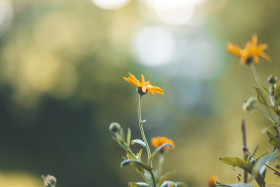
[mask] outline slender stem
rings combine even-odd
[[[163,154],[159,154],[159,158],[158,169],[158,182],[157,180],[158,184],[159,186],[160,184],[160,179],[162,171],[164,160],[164,155]]]
[[[245,121],[243,118],[241,128],[242,129],[243,145],[244,160],[246,161],[246,156],[244,155],[248,152],[245,150],[248,150],[247,145],[246,129]],[[248,174],[246,170],[244,170],[244,183],[247,183],[248,181]]]
[[[280,172],[278,171],[274,168],[267,164],[265,164],[267,168],[268,168],[275,172],[276,175],[280,176]]]
[[[151,152],[147,141],[145,135],[143,127],[143,123],[141,115],[141,109],[142,101],[142,97],[143,96],[139,95],[139,101],[138,110],[139,126],[141,132],[142,138],[143,139],[145,143],[148,156],[148,163],[152,168],[152,163],[150,162]]]

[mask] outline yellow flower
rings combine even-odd
[[[259,57],[261,57],[266,60],[269,61],[270,61],[270,57],[265,54],[264,51],[269,47],[265,44],[259,44],[258,46],[257,42],[258,40],[257,35],[253,35],[252,38],[252,42],[247,42],[245,47],[246,48],[242,49],[238,46],[230,43],[227,44],[226,51],[233,55],[234,55],[240,58],[241,65],[242,64],[250,63],[252,60],[256,63],[260,62],[259,61]]]
[[[144,75],[143,74],[141,75],[142,81],[141,83],[137,78],[136,80],[135,76],[130,73],[129,72],[130,77],[123,77],[127,82],[131,84],[137,88],[138,88],[138,93],[142,94],[143,95],[147,93],[147,90],[150,94],[155,95],[155,93],[162,94],[162,95],[164,94],[164,90],[158,87],[154,86],[151,85],[150,81],[145,81]]]
[[[153,137],[155,138],[151,138],[151,140],[152,146],[156,148],[166,143],[170,144],[171,145],[173,146],[171,147],[169,147],[167,146],[163,148],[168,149],[174,149],[175,145],[173,141],[174,140],[169,139],[165,137]]]
[[[213,176],[209,179],[208,184],[208,186],[211,187],[216,187],[216,182],[218,177],[217,176]]]

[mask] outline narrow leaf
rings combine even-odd
[[[135,143],[140,145],[144,147],[146,147],[145,143],[141,140],[140,139],[136,139],[131,141],[131,145],[134,145]]]
[[[280,155],[268,154],[270,155],[266,155],[259,159],[255,165],[254,164],[252,175],[252,179],[249,180],[251,180],[255,179],[259,173],[264,179],[264,175],[265,173],[266,167],[265,165],[272,161],[276,159],[279,159],[280,157]]]
[[[176,182],[175,185],[177,187],[187,187],[187,185],[185,183],[181,182]]]
[[[128,185],[130,187],[149,187],[149,185],[145,183],[141,182],[137,182],[135,183],[133,182],[129,182]]]
[[[163,144],[160,146],[154,151],[149,159],[151,162],[153,160],[157,152],[158,152],[163,148],[166,146],[170,147],[174,147],[170,144],[167,143]]]
[[[269,132],[267,130],[267,134],[269,139],[269,143],[275,147],[279,149],[280,149],[280,139],[279,139]]]
[[[262,91],[258,88],[255,88],[257,93],[257,98],[260,103],[266,105],[265,99],[263,93],[262,95]]]
[[[229,165],[238,167],[245,170],[246,171],[251,174],[252,174],[252,172],[253,166],[247,162],[242,159],[235,157],[224,157],[219,159],[221,160],[221,161]],[[255,179],[260,186],[263,187],[265,183],[263,179],[260,175],[261,174],[258,174]]]
[[[127,143],[128,148],[130,146],[131,136],[131,132],[130,128],[128,128],[127,137],[126,141]]]
[[[253,169],[252,165],[242,159],[235,157],[224,157],[219,159],[221,160],[221,161],[229,165],[238,167],[245,170],[246,171],[250,173],[252,173],[252,167]]]
[[[161,184],[168,179],[173,175],[176,173],[173,171],[172,172],[168,172],[162,175],[160,179],[160,184]]]
[[[257,161],[263,157],[269,154],[271,152],[267,151],[266,152],[257,157],[256,160]]]
[[[135,167],[144,169],[150,171],[152,170],[152,168],[144,163],[140,161],[132,159],[127,159],[129,160],[123,160],[125,161],[121,162],[121,167],[125,167],[129,165],[130,164]]]
[[[119,134],[122,142],[125,142],[124,133],[122,127],[119,131]]]
[[[160,186],[163,187],[174,187],[175,185],[175,183],[171,181],[166,181]]]
[[[274,98],[277,103],[279,103],[280,93],[280,81],[279,81],[276,86],[276,88],[274,94]]]
[[[138,160],[141,160],[142,150],[141,148],[137,156]]]
[[[233,187],[255,187],[247,183],[243,183],[231,184],[226,184],[216,183],[216,186]]]

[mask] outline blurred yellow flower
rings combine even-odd
[[[171,145],[173,146],[171,147],[169,147],[167,146],[163,148],[168,149],[174,149],[175,145],[173,141],[174,140],[169,139],[165,137],[155,137],[151,138],[151,140],[152,146],[156,148],[166,143],[170,144]]]
[[[213,176],[209,179],[208,183],[209,187],[216,187],[216,182],[218,177],[217,176]]]
[[[252,41],[251,42],[247,42],[246,45],[244,49],[242,49],[238,46],[230,43],[227,44],[226,51],[233,55],[234,55],[240,58],[240,60],[241,64],[245,64],[251,62],[252,59],[255,63],[257,63],[259,62],[259,57],[261,57],[266,60],[269,61],[270,61],[270,57],[265,54],[264,51],[269,47],[265,44],[259,44],[258,46],[257,42],[258,40],[257,35],[253,35],[252,37]]]
[[[155,93],[162,94],[162,95],[164,94],[164,90],[158,87],[154,86],[151,85],[150,81],[146,81],[145,83],[145,79],[143,74],[141,75],[142,81],[141,83],[138,79],[136,79],[134,75],[133,75],[129,72],[130,77],[123,77],[125,81],[126,80],[129,83],[138,88],[138,94],[140,90],[140,93],[144,95],[145,94],[147,93],[147,90],[150,94],[155,95]]]

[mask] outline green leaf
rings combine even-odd
[[[280,139],[279,139],[273,135],[269,132],[267,130],[267,134],[269,139],[269,143],[275,147],[279,149],[280,149]]]
[[[129,165],[129,164],[135,167],[144,169],[150,171],[152,171],[152,168],[144,163],[140,161],[132,159],[126,159],[128,160],[123,160],[125,161],[121,162],[121,167],[125,167]]]
[[[264,178],[266,170],[266,166],[265,165],[272,161],[276,159],[279,159],[280,157],[280,155],[268,154],[270,155],[266,155],[260,158],[256,163],[253,168],[252,174],[252,178],[249,180],[252,180],[256,178],[259,173],[263,178]]]
[[[255,88],[257,93],[257,98],[260,103],[266,105],[265,99],[263,94],[261,90],[259,88]]]
[[[128,128],[127,137],[126,141],[127,143],[128,148],[130,146],[131,136],[131,132],[130,128]]]
[[[277,104],[278,102],[279,104],[280,92],[280,81],[279,81],[276,86],[275,93],[274,91],[274,96],[273,96]]]
[[[175,174],[175,171],[171,171],[173,172],[168,172],[162,175],[160,179],[160,184],[161,184],[173,175]]]
[[[149,185],[145,183],[141,182],[137,182],[135,183],[133,182],[129,182],[128,185],[130,187],[149,187]]]
[[[252,165],[242,159],[241,159],[237,157],[223,157],[219,159],[221,160],[221,161],[229,165],[238,167],[245,170],[246,171],[250,173],[252,173],[252,167],[253,169]]]
[[[229,165],[238,167],[245,170],[246,171],[251,174],[252,174],[252,172],[253,166],[247,162],[242,159],[241,159],[237,157],[224,157],[219,159],[221,160],[221,161]],[[255,179],[260,186],[263,187],[265,183],[263,179],[260,175],[261,174],[258,174]]]
[[[270,154],[269,150],[265,152],[256,158],[256,162],[257,161],[263,157],[269,154]]]
[[[216,183],[216,186],[233,187],[255,187],[247,183],[243,183],[231,184],[226,184]]]
[[[275,105],[269,107],[277,114],[280,115],[280,111],[278,107]],[[278,103],[279,105],[279,102]]]
[[[141,148],[137,156],[138,161],[139,160],[141,160],[142,150]]]
[[[124,133],[122,127],[119,131],[120,138],[122,142],[125,142]]]
[[[166,146],[170,147],[174,147],[170,144],[167,143],[163,144],[160,146],[154,151],[149,159],[151,162],[153,160],[157,152],[158,152],[163,148]]]
[[[140,145],[144,147],[146,147],[145,143],[141,140],[140,139],[136,139],[131,141],[131,145],[134,145],[135,143]]]
[[[175,185],[175,183],[171,181],[166,181],[160,186],[163,187],[174,187]]]
[[[177,187],[187,187],[187,185],[185,183],[181,182],[176,182],[175,185]]]

